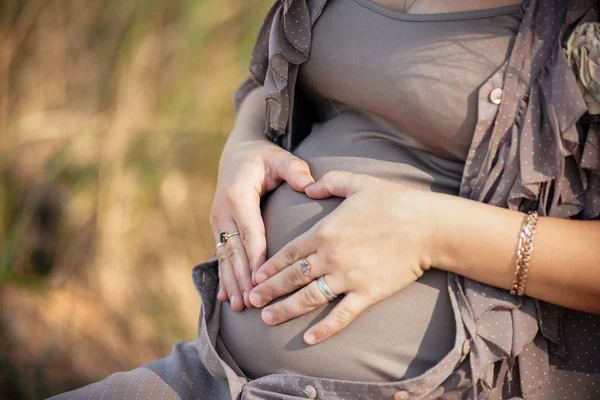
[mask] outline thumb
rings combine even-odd
[[[362,189],[363,185],[363,180],[361,175],[345,171],[340,171],[336,170],[327,172],[324,176],[315,183],[307,187],[305,190],[306,195],[315,199],[322,199],[334,196],[346,198]]]
[[[295,190],[303,192],[306,186],[315,182],[311,174],[309,166],[305,161],[284,150],[272,162],[271,167],[277,176],[284,180]]]

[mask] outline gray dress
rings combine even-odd
[[[388,10],[368,0],[277,0],[269,12],[258,36],[250,65],[251,76],[235,95],[238,102],[257,84],[264,85],[268,105],[266,135],[308,161],[316,178],[332,168],[356,171],[410,184],[420,189],[448,193],[515,209],[537,208],[540,214],[568,218],[598,218],[599,188],[598,125],[578,122],[586,108],[559,46],[560,27],[568,28],[581,19],[598,19],[591,1],[573,1],[569,6],[558,0],[526,2],[523,13],[515,6],[467,13],[411,15]],[[565,309],[530,299],[510,296],[508,292],[437,270],[430,271],[412,286],[371,308],[339,335],[311,348],[304,345],[301,338],[305,329],[330,309],[331,305],[277,327],[266,327],[255,309],[233,314],[227,304],[216,301],[217,261],[213,258],[193,268],[193,278],[202,300],[197,342],[176,344],[171,356],[131,371],[114,374],[102,381],[55,398],[60,399],[303,399],[459,399],[463,398],[600,399],[600,316]],[[342,199],[311,200],[283,184],[265,199],[263,206],[269,256],[335,208]]]
[[[311,131],[292,152],[308,163],[316,180],[332,169],[372,175],[405,184],[421,190],[458,195],[464,166],[477,117],[477,90],[507,58],[521,21],[520,5],[491,10],[454,13],[443,18],[439,15],[412,16],[408,19],[401,14],[381,15],[369,1],[335,0],[327,5],[313,27],[310,59],[299,68],[297,89],[302,90],[315,108],[317,117]],[[406,289],[370,308],[342,332],[317,346],[304,345],[301,334],[325,313],[319,309],[275,327],[268,326],[261,320],[260,309],[249,309],[240,313],[232,312],[227,302],[221,309],[221,334],[224,344],[243,371],[252,378],[278,373],[291,373],[350,380],[380,382],[417,377],[438,363],[453,348],[455,327],[445,271],[431,269]],[[341,197],[315,201],[284,183],[264,200],[262,210],[266,232],[268,257],[323,218],[342,202]],[[341,295],[330,307],[341,301]]]

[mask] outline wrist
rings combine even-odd
[[[260,133],[260,134],[255,130],[241,128],[241,129],[233,129],[226,142],[222,151],[221,158],[237,158],[236,156],[243,153],[246,154],[255,153],[260,150],[257,149],[262,147],[262,145],[274,145],[264,134]],[[259,144],[258,148],[253,145]]]
[[[424,192],[420,203],[424,206],[425,212],[425,219],[427,222],[429,233],[426,247],[427,251],[427,257],[432,267],[448,270],[449,267],[457,263],[456,245],[457,233],[461,231],[458,226],[460,223],[460,218],[456,218],[458,210],[453,209],[457,206],[451,201],[453,196],[431,192]]]
[[[446,228],[448,224],[448,216],[445,215],[447,210],[446,199],[447,195],[415,189],[410,191],[410,196],[398,196],[397,198],[406,203],[397,204],[398,209],[402,210],[408,207],[414,211],[420,227],[421,255],[420,259],[421,269],[426,270],[432,267],[439,268],[441,264],[440,260],[448,260],[449,252],[445,249],[450,246],[447,242],[448,233]]]
[[[483,218],[481,213],[486,211],[480,207],[485,205],[461,197],[439,193],[430,192],[426,203],[432,233],[430,237],[430,257],[434,267],[464,275],[469,252],[478,251],[477,249],[480,245],[476,237],[484,235],[485,218]]]
[[[455,196],[434,194],[440,197],[433,211],[435,222],[432,257],[435,267],[490,284],[497,287],[508,289],[512,281],[516,257],[517,241],[523,218],[523,213]],[[493,255],[493,261],[490,261],[490,255]]]

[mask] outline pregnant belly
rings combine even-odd
[[[342,295],[330,303],[303,316],[276,326],[268,326],[260,318],[260,309],[247,309],[241,312],[232,312],[227,302],[222,305],[220,334],[226,348],[243,371],[251,378],[257,378],[268,374],[287,373],[349,380],[382,382],[417,376],[433,366],[447,354],[454,344],[455,322],[447,291],[446,273],[432,268],[406,289],[369,308],[340,333],[315,346],[307,346],[302,340],[303,332],[322,318],[341,300]],[[328,131],[327,142],[313,132],[294,152],[308,162],[316,179],[332,168],[372,174],[402,181],[426,190],[436,187],[435,179],[429,174],[425,174],[417,159],[391,146],[382,146],[371,140],[367,147],[361,150],[354,137],[347,132],[332,143],[332,136]],[[285,183],[267,197],[262,205],[267,241],[267,257],[271,256],[288,242],[312,227],[319,220],[335,209],[344,199],[336,198],[314,200],[292,189]],[[375,150],[377,157],[369,157]],[[443,191],[443,185],[436,185]]]

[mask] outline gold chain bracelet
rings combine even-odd
[[[536,230],[538,219],[538,213],[535,211],[529,211],[524,217],[519,236],[518,244],[516,265],[513,282],[510,293],[514,295],[523,296],[526,287],[529,265],[533,248],[533,238]]]

